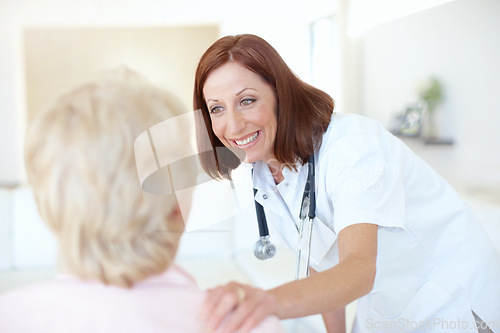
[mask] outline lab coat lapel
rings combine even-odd
[[[292,209],[291,216],[297,225],[300,225],[299,213],[302,202],[302,195],[307,180],[308,170],[308,166],[298,164],[296,172],[284,169],[285,182],[291,185],[286,192],[281,191],[284,199],[288,204],[288,208]],[[336,235],[317,215],[313,223],[311,243],[311,263],[319,265],[332,248],[336,240]],[[304,261],[308,248],[308,237],[309,219],[304,220],[303,236],[298,245],[295,243],[293,248],[299,247],[304,255]],[[315,190],[318,194],[317,184]],[[319,209],[318,203],[315,209]],[[315,167],[318,168],[318,162]],[[315,173],[318,174],[318,169]]]
[[[318,266],[321,262],[333,247],[333,246],[336,241],[336,236],[334,232],[329,228],[317,217],[316,217],[313,223],[312,235],[311,242],[311,262]],[[309,218],[304,221],[304,234],[298,245],[302,252],[302,253],[306,254],[308,250],[307,243],[308,236]]]

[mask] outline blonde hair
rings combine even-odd
[[[134,72],[122,68],[94,82],[81,86],[63,97],[54,107],[42,113],[34,120],[27,133],[25,152],[25,157],[28,179],[33,188],[40,215],[58,239],[60,267],[84,279],[96,279],[108,284],[130,287],[136,282],[154,274],[162,273],[173,262],[184,223],[174,223],[172,216],[178,208],[175,195],[154,195],[142,192],[134,160],[134,140],[141,132],[166,119],[181,114],[182,110],[174,97],[150,85]]]

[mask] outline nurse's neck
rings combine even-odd
[[[283,172],[284,165],[275,159],[274,159],[267,161],[267,164],[276,184],[277,184],[281,183],[284,179]]]

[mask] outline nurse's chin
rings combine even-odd
[[[243,160],[242,158],[242,162],[249,164],[253,164],[254,163],[262,160],[263,159],[248,157],[248,154]]]
[[[261,161],[263,160],[266,161],[269,159],[266,159],[264,154],[262,154],[262,152],[256,150],[243,150],[237,149],[239,150],[238,154],[242,154],[238,156],[240,160],[241,161],[249,164]]]
[[[265,160],[263,154],[259,152],[255,151],[245,151],[245,156],[241,160],[246,163],[254,163],[260,161]]]
[[[251,164],[255,162],[257,162],[257,160],[253,159],[248,157],[248,155],[245,155],[244,159],[242,159],[242,162],[249,164]]]

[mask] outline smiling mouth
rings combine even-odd
[[[255,132],[254,134],[247,137],[246,139],[242,140],[234,140],[235,144],[239,146],[243,146],[253,142],[258,138],[259,134],[259,132]]]

